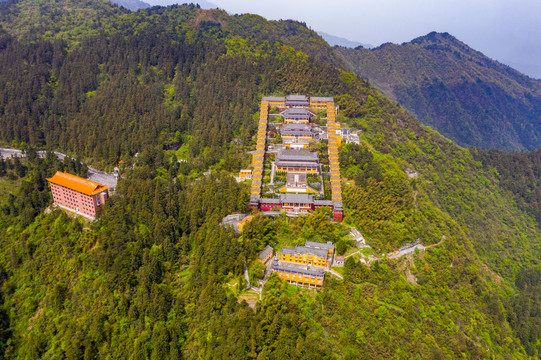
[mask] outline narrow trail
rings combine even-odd
[[[425,246],[425,250],[426,248],[430,248],[441,245],[442,244],[445,239],[446,241],[446,237],[447,236],[443,235],[440,241],[437,243]]]

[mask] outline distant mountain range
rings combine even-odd
[[[198,4],[201,8],[205,9],[209,9],[218,8],[218,6],[212,3],[205,0],[199,0],[189,1],[185,0],[171,1],[162,1],[157,3],[153,1],[153,5],[139,0],[109,0],[116,4],[124,7],[130,10],[135,11],[142,8],[148,8],[157,5],[165,6],[175,4],[191,3]],[[6,0],[0,0],[1,1],[8,1]]]
[[[399,102],[416,114],[420,121],[431,126],[463,146],[493,147],[512,150],[531,149],[541,147],[541,81],[533,79],[474,50],[447,33],[431,33],[400,45],[388,43],[371,50],[361,48],[357,49],[335,48],[336,53],[346,63],[348,67],[375,85],[386,94]]]
[[[317,31],[318,34],[326,41],[332,46],[340,46],[350,48],[356,48],[360,46],[364,48],[372,48],[373,46],[369,44],[362,43],[350,40],[346,38],[335,36],[321,31]]]
[[[124,7],[130,10],[135,11],[142,8],[147,8],[151,7],[151,5],[142,1],[138,0],[111,0],[112,2],[116,4]]]

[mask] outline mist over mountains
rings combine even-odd
[[[351,48],[355,48],[361,46],[365,48],[369,48],[373,47],[372,45],[350,40],[346,38],[336,36],[320,31],[316,32],[326,40],[331,46],[339,46]]]
[[[382,45],[374,49],[358,49],[336,48],[336,52],[349,68],[368,80],[389,96],[398,101],[416,114],[420,121],[436,129],[446,136],[465,146],[495,147],[512,150],[533,149],[541,146],[541,81],[533,79],[507,66],[497,62],[472,49],[449,34],[434,32],[400,45],[390,43]]]
[[[147,8],[153,6],[167,6],[177,4],[191,4],[189,3],[197,4],[204,9],[213,9],[218,8],[218,6],[209,1],[203,0],[196,0],[192,1],[182,0],[150,0],[145,2],[138,0],[111,0],[112,2],[125,7],[133,11],[142,8]]]

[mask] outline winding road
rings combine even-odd
[[[104,185],[110,186],[113,191],[117,185],[118,177],[114,172],[107,172],[101,171],[91,167],[88,167],[87,179],[91,180]],[[5,148],[0,148],[0,154],[3,158],[20,157],[26,157],[26,154],[22,150]],[[55,151],[54,153],[59,160],[63,161],[68,155]],[[38,157],[42,158],[46,156],[47,152],[42,150],[40,150],[35,152],[38,156]]]

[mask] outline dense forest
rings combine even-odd
[[[541,147],[541,81],[531,78],[476,51],[449,34],[433,32],[403,44],[384,44],[374,49],[360,48],[356,49],[336,48],[336,52],[348,67],[371,82],[388,95],[413,112],[422,123],[430,126],[463,146],[475,146],[485,148],[496,148],[510,150],[526,150]]]
[[[230,16],[221,11],[188,6],[156,7],[132,13],[101,0],[75,2],[23,0],[0,5],[0,142],[26,149],[27,159],[0,159],[0,354],[5,358],[132,359],[231,358],[281,359],[294,358],[420,358],[535,358],[540,355],[541,305],[540,229],[535,185],[540,181],[534,156],[517,165],[517,172],[529,168],[520,184],[513,187],[512,168],[502,171],[495,159],[511,156],[464,149],[421,124],[401,106],[388,99],[355,74],[342,70],[333,50],[303,24],[295,22],[269,22],[255,15]],[[299,218],[255,216],[241,235],[218,225],[226,214],[248,211],[249,186],[231,177],[250,162],[246,151],[253,150],[260,100],[263,95],[293,93],[333,96],[340,107],[339,121],[360,131],[361,144],[344,144],[340,150],[345,210],[344,225],[332,223],[324,210]],[[256,256],[263,247],[302,244],[305,240],[334,241],[341,252],[355,253],[346,225],[357,227],[378,260],[369,266],[350,255],[341,271],[344,281],[328,275],[321,291],[298,289],[271,275],[256,303],[248,305],[243,272],[246,263],[251,275],[259,272]],[[121,165],[121,180],[96,222],[89,222],[53,208],[45,178],[60,169],[84,175],[86,168],[76,159],[106,169]],[[386,259],[383,255],[416,240],[431,248],[396,259]],[[34,149],[60,150],[75,157],[59,163],[51,153],[40,160]]]

